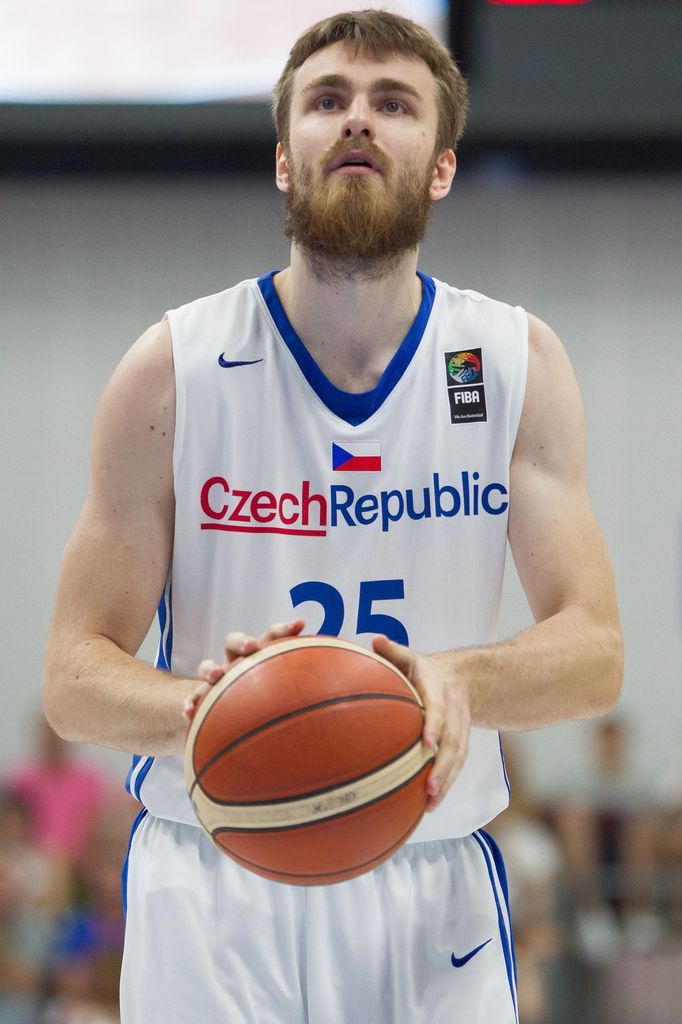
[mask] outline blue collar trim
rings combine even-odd
[[[257,282],[275,324],[284,341],[313,390],[332,413],[355,427],[371,417],[383,403],[401,379],[417,350],[428,323],[435,296],[435,284],[432,278],[418,271],[422,285],[422,296],[418,312],[407,334],[382,375],[376,387],[370,391],[362,393],[350,393],[340,390],[329,381],[319,368],[289,321],[275,289],[273,278],[278,271],[273,270],[259,278]]]

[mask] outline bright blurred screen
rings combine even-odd
[[[265,97],[269,94],[285,62],[290,47],[299,34],[321,18],[362,4],[326,0],[290,0],[284,4],[265,0],[77,0],[0,0],[0,103],[92,103],[113,102],[176,103]],[[403,0],[399,3],[385,2],[379,6],[414,19],[447,42],[447,0]]]

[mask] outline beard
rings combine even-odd
[[[361,147],[338,142],[324,155],[317,170],[303,164],[300,168],[290,160],[289,188],[286,197],[285,235],[301,248],[311,271],[321,280],[359,276],[369,279],[381,278],[394,269],[406,252],[416,249],[425,234],[431,210],[430,186],[433,175],[433,166],[420,170],[411,164],[396,175],[393,162],[372,145]],[[329,174],[323,170],[340,155],[352,148],[376,155],[382,169],[381,174],[366,175],[347,173]]]

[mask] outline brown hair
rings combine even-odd
[[[373,57],[383,57],[394,54],[423,59],[435,78],[438,119],[436,153],[448,148],[455,149],[464,129],[468,105],[468,89],[467,84],[455,61],[446,48],[427,30],[407,18],[382,10],[371,9],[341,13],[316,23],[300,36],[293,45],[286,64],[274,89],[272,111],[278,139],[284,147],[288,146],[292,88],[296,72],[312,54],[337,42],[347,42],[355,48],[356,53]]]

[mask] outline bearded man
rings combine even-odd
[[[502,858],[484,828],[509,799],[498,731],[533,728],[605,712],[617,700],[622,674],[621,638],[610,563],[585,490],[583,418],[578,390],[565,352],[551,328],[519,308],[444,284],[417,270],[418,250],[432,206],[451,189],[467,102],[466,84],[450,55],[429,33],[406,19],[376,10],[337,15],[310,28],[295,44],[275,91],[276,185],[286,196],[291,265],[169,312],[137,341],[117,369],[102,399],[94,429],[92,487],[66,555],[46,657],[45,709],[60,735],[135,752],[127,786],[142,803],[126,865],[128,908],[121,1005],[122,1024],[267,1024],[510,1024],[517,1019],[515,966]],[[434,753],[426,813],[406,844],[379,868],[347,881],[321,886],[286,885],[261,878],[223,856],[199,827],[184,787],[181,758],[187,725],[201,696],[237,661],[273,639],[300,634],[306,629],[355,637],[404,671],[425,702],[424,740]],[[495,632],[507,539],[537,623],[510,641],[498,643]],[[161,641],[156,669],[134,659],[160,599]]]

